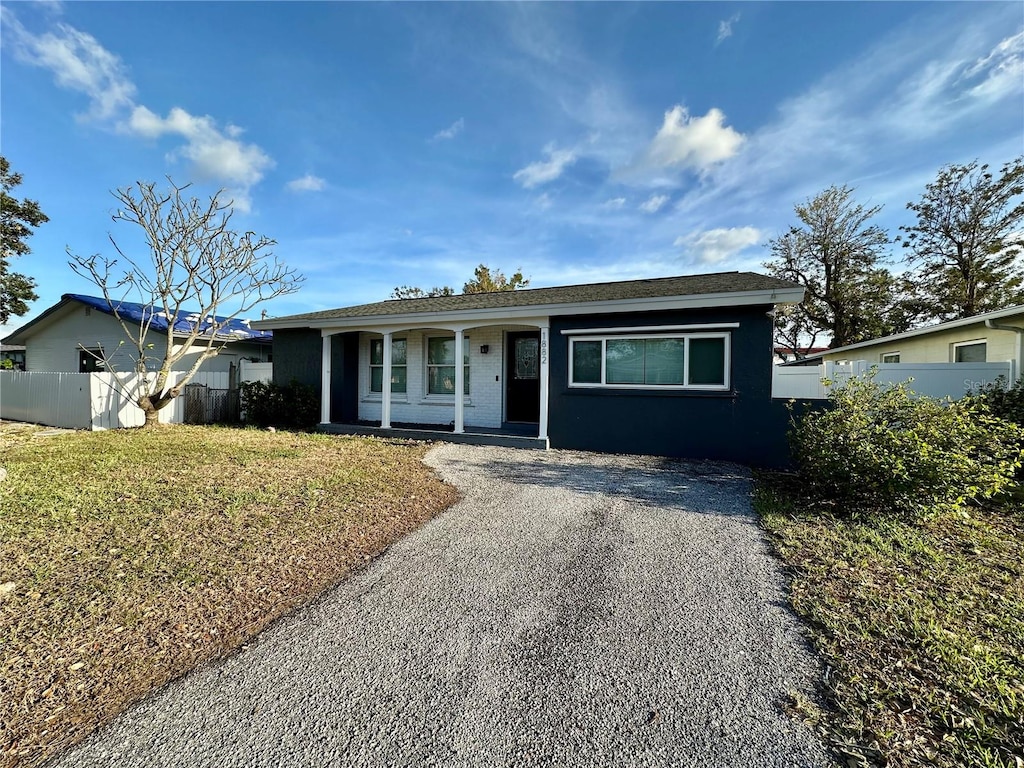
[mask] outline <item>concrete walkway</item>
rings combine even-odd
[[[55,764],[63,766],[507,766],[832,766],[812,731],[784,716],[779,706],[790,690],[808,692],[817,670],[784,603],[781,574],[750,511],[748,475],[734,466],[488,447],[445,445],[429,453],[429,461],[466,495],[463,501],[400,543],[314,605],[276,624],[243,652],[168,686]]]

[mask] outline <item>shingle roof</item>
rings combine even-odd
[[[399,299],[288,316],[259,321],[259,326],[272,327],[278,322],[315,321],[348,318],[520,307],[585,303],[707,294],[721,294],[776,290],[791,290],[799,287],[796,283],[752,272],[725,272],[651,279],[600,283],[509,291],[408,299]]]

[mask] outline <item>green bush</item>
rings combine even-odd
[[[283,386],[272,383],[254,382],[245,382],[240,385],[241,406],[245,423],[264,427],[269,426],[305,429],[311,428],[319,421],[320,409],[319,396],[314,388],[293,380],[290,384]]]
[[[987,406],[992,415],[1014,423],[1024,428],[1024,374],[1011,387],[1007,388],[1005,378],[1001,377],[994,383],[982,386],[975,391],[973,397]]]
[[[899,514],[928,515],[946,511],[964,512],[968,502],[992,496],[1012,484],[1015,470],[1022,464],[1021,442],[1024,432],[1019,426],[991,414],[987,405],[975,397],[952,402],[917,396],[905,385],[881,385],[868,377],[852,379],[846,386],[832,390],[829,409],[794,418],[790,438],[794,456],[806,486],[818,497],[850,504],[851,511],[868,507]]]

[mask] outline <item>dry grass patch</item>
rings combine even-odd
[[[10,474],[0,488],[0,765],[34,765],[81,738],[150,691],[203,662],[232,651],[274,619],[310,599],[453,502],[456,494],[421,463],[426,446],[360,438],[180,426],[157,429],[77,433],[34,439],[0,437],[0,463]]]
[[[791,575],[790,589],[793,608],[808,622],[815,644],[828,668],[825,691],[832,707],[819,720],[833,742],[854,766],[864,761],[897,768],[982,766],[1024,768],[1024,513],[1013,499],[1000,508],[972,511],[971,519],[943,516],[921,521],[902,520],[873,511],[839,518],[803,496],[798,488],[776,476],[761,475],[756,502],[759,513]]]

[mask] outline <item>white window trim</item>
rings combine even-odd
[[[957,349],[961,347],[979,345],[985,345],[986,350],[986,362],[987,360],[987,337],[973,340],[952,343],[951,348],[951,356],[950,363],[957,363],[956,357]]]
[[[454,332],[450,334],[445,333],[423,334],[423,396],[420,404],[451,404],[455,402],[455,394],[429,393],[429,369],[432,365],[428,363],[429,357],[429,345],[430,339],[454,339]],[[468,355],[470,362],[466,363],[465,367],[469,372],[470,386],[473,380],[472,367],[472,346],[470,342],[470,337],[467,333],[463,338],[464,345],[468,348]],[[464,393],[463,402],[467,405],[471,405],[472,386]],[[432,367],[447,367],[449,366],[435,365]]]
[[[373,368],[381,368],[383,372],[383,364],[378,365],[372,364],[372,346],[375,341],[379,341],[383,342],[383,337],[372,336],[368,339],[367,346],[367,362],[369,374],[367,381],[367,389],[363,399],[367,401],[378,401],[382,400],[383,385],[383,375],[382,378],[382,392],[376,392],[372,390],[372,372]],[[406,345],[406,364],[403,366],[397,366],[392,363],[392,369],[399,367],[405,367],[407,372],[406,381],[406,392],[398,392],[392,391],[392,402],[408,402],[408,367],[409,341],[407,337],[392,337],[392,345],[397,341],[405,341]],[[396,399],[396,395],[401,396]]]
[[[890,363],[895,363],[897,364],[901,362],[901,351],[897,350],[898,351],[885,352],[880,354],[879,362],[883,364]],[[893,361],[888,361],[885,359],[886,357],[895,356],[894,355],[900,358],[900,359]]]
[[[731,334],[727,332],[706,332],[702,333],[668,334],[579,336],[569,338],[569,387],[576,389],[617,389],[663,391],[671,390],[694,391],[713,391],[718,392],[729,391],[731,387]],[[720,385],[696,384],[666,385],[638,383],[618,384],[606,384],[606,346],[608,341],[625,340],[685,340],[683,379],[689,381],[689,367],[690,363],[689,344],[690,339],[719,338],[724,339],[724,384]],[[574,383],[574,344],[579,341],[584,342],[601,341],[601,383]]]

